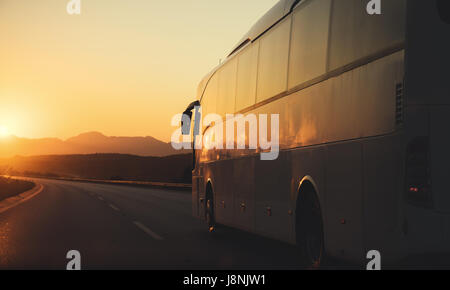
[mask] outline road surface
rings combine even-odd
[[[179,269],[183,270],[235,269],[239,270],[276,269],[297,269],[302,267],[295,255],[295,247],[284,243],[267,239],[229,228],[221,228],[211,236],[203,222],[192,217],[191,212],[191,196],[189,192],[171,190],[38,179],[34,179],[38,183],[44,185],[44,190],[34,198],[0,215],[0,269],[65,269],[68,262],[66,255],[69,250],[78,250],[81,254],[81,264],[83,269]]]

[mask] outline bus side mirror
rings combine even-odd
[[[198,101],[194,101],[196,102],[191,103],[183,113],[182,117],[181,124],[182,135],[186,135],[184,136],[190,135],[191,123],[193,113],[192,112],[195,108],[200,106],[200,102]]]
[[[182,135],[186,135],[184,136],[190,135],[191,121],[192,115],[192,111],[185,111],[182,116],[181,125]]]

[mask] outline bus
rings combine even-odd
[[[212,113],[222,116],[223,123],[227,114],[244,115],[275,114],[279,116],[279,156],[274,160],[260,160],[261,149],[234,149],[195,147],[192,177],[192,210],[194,216],[205,220],[211,232],[220,224],[296,245],[308,265],[319,266],[327,256],[355,263],[367,263],[367,252],[379,251],[384,263],[394,263],[408,257],[450,252],[450,189],[446,183],[450,178],[450,11],[448,1],[422,0],[395,0],[381,1],[381,13],[369,13],[370,0],[281,0],[258,21],[232,50],[226,60],[206,75],[199,85],[197,99],[184,113],[191,116],[196,104],[201,106],[202,116]],[[220,121],[200,126],[204,137],[218,125]]]

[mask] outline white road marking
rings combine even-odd
[[[162,237],[151,230],[143,224],[142,223],[138,221],[134,221],[134,224],[139,228],[156,240],[165,240]]]
[[[109,204],[109,205],[112,209],[116,211],[120,211],[120,209],[114,205],[113,204]]]
[[[104,198],[100,196],[98,196],[98,199],[102,201],[104,201]]]

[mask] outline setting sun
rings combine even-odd
[[[0,125],[0,137],[5,137],[9,136],[9,131],[7,127],[3,126]]]

